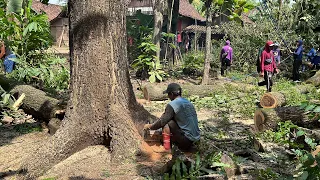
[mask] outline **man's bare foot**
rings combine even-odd
[[[161,146],[152,146],[153,151],[157,153],[171,153],[171,149],[167,150],[163,147],[165,146],[159,145]]]

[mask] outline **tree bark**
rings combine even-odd
[[[307,115],[305,115],[303,110],[298,107],[277,107],[279,108],[269,109],[260,109],[256,110],[254,117],[254,122],[256,131],[260,132],[268,129],[275,130],[277,127],[279,122],[290,121],[294,124],[295,124],[302,127],[309,128],[315,128],[320,127],[319,125],[320,125],[318,121],[309,121]]]
[[[47,141],[33,154],[27,159],[22,167],[26,168],[29,175],[24,177],[31,179],[38,176],[60,161],[65,159],[74,153],[91,145],[103,144],[110,149],[113,160],[118,160],[133,156],[139,146],[142,139],[138,132],[150,116],[136,101],[130,81],[126,53],[126,0],[107,0],[103,1],[93,0],[69,0],[70,41],[71,73],[71,89],[70,99],[66,111],[65,119],[62,121],[61,128]]]
[[[320,86],[320,71],[318,71],[315,75],[308,79],[306,82],[309,83],[313,84],[315,86]]]
[[[208,84],[209,79],[210,65],[211,60],[212,62],[211,47],[211,31],[212,17],[211,6],[211,2],[208,2],[206,3],[210,5],[205,6],[207,7],[206,12],[206,39],[205,56],[204,69],[203,73],[202,84],[204,85]]]
[[[282,93],[276,92],[271,92],[269,93],[265,93],[262,97],[260,101],[260,105],[264,108],[274,108],[282,106],[286,104],[286,100],[284,95]]]
[[[65,108],[65,103],[54,98],[48,96],[45,92],[35,88],[29,85],[18,85],[13,88],[10,92],[15,98],[17,98],[23,93],[27,94],[23,101],[23,103],[21,107],[25,112],[40,120],[44,121],[48,123],[50,119],[56,117],[56,115],[63,111]]]
[[[160,54],[161,48],[160,46],[161,36],[163,21],[163,14],[165,5],[165,1],[163,0],[153,0],[153,5],[154,19],[154,23],[153,40],[154,44],[156,45],[158,49],[157,50],[156,55],[159,60],[160,58]]]

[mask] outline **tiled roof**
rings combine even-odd
[[[194,25],[190,25],[183,29],[183,31],[188,32],[193,32],[202,33],[206,33],[206,26]],[[216,28],[213,26],[211,26],[212,32],[212,34],[217,34],[212,30]]]
[[[58,17],[61,13],[62,11],[62,7],[58,5],[50,4],[47,5],[40,2],[41,1],[34,0],[32,4],[32,8],[35,12],[39,13],[44,12],[47,14],[49,21],[51,21]]]
[[[197,11],[194,6],[189,3],[188,0],[180,0],[179,9],[179,14],[183,16],[189,17],[197,20],[204,21],[205,21],[205,18],[200,15]]]

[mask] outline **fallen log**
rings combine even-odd
[[[163,94],[163,91],[165,91],[167,87],[167,85],[159,84],[148,84],[143,87],[143,95],[146,100],[153,101],[164,100],[168,99],[168,98],[167,94]],[[192,95],[196,95],[200,97],[204,97],[209,96],[212,94],[213,94],[214,89],[218,89],[216,85],[181,85],[183,97],[184,96],[186,97]]]
[[[18,85],[13,88],[10,92],[13,96],[17,98],[21,96],[24,92],[25,96],[25,99],[24,97],[23,103],[20,108],[21,108],[27,113],[31,115],[37,119],[42,120],[48,123],[50,119],[55,117],[59,114],[64,114],[65,105],[66,104],[58,100],[47,95],[46,92],[40,90],[28,85]]]
[[[320,71],[316,72],[316,74],[307,80],[306,83],[310,83],[314,85],[315,86],[320,86]]]
[[[261,97],[260,104],[263,108],[274,108],[282,106],[286,104],[286,100],[284,94],[277,92],[268,92],[270,93],[266,93]]]
[[[271,129],[275,130],[276,129],[279,122],[290,121],[294,124],[295,124],[302,127],[309,128],[315,128],[320,127],[320,123],[317,121],[310,121],[304,111],[298,107],[277,107],[279,108],[269,109],[259,109],[255,111],[254,120],[255,127],[256,131],[260,132],[269,129]]]

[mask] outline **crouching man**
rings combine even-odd
[[[179,149],[183,151],[187,151],[192,148],[194,143],[200,139],[200,130],[198,126],[198,120],[196,112],[194,107],[192,103],[186,99],[181,97],[182,91],[181,87],[175,83],[171,83],[163,93],[168,95],[168,96],[171,101],[166,107],[165,111],[159,120],[151,124],[146,124],[144,127],[145,130],[156,130],[162,127],[163,145],[166,151],[171,149],[171,143],[177,145]]]

